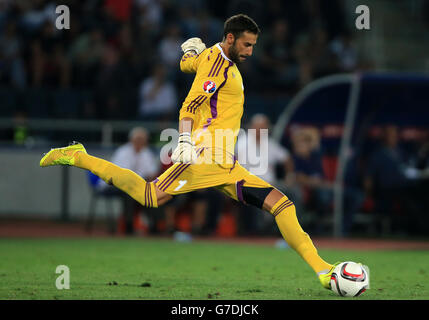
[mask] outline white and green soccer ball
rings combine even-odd
[[[368,267],[362,265],[351,261],[341,263],[336,266],[332,273],[330,282],[332,291],[333,291],[340,296],[347,297],[355,297],[359,296],[369,288],[369,271]]]

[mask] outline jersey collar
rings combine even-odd
[[[229,61],[230,62],[231,62],[233,61],[229,59],[225,54],[221,46],[220,47],[220,43],[217,43],[216,46],[220,51],[223,58]]]

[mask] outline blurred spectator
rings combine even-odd
[[[159,47],[159,52],[160,62],[164,64],[168,69],[172,69],[177,72],[177,66],[180,59],[183,53],[180,46],[184,40],[181,36],[181,31],[177,24],[171,23],[167,28],[165,36],[163,38],[160,42]]]
[[[382,129],[381,142],[381,146],[372,153],[369,160],[368,168],[365,180],[365,187],[367,192],[374,197],[375,204],[377,212],[385,216],[391,217],[393,225],[396,231],[411,230],[417,227],[422,228],[423,226],[417,222],[426,219],[426,214],[428,207],[428,182],[424,174],[415,168],[406,165],[406,155],[399,146],[399,138],[397,125],[387,125]]]
[[[111,45],[104,47],[102,61],[97,77],[96,82],[97,107],[100,117],[107,119],[123,119],[128,117],[135,112],[129,102],[130,96],[128,93],[133,87],[134,77],[134,70],[129,61],[124,61],[121,56],[119,50]]]
[[[25,86],[27,81],[27,76],[23,59],[22,58],[22,43],[17,33],[17,27],[15,22],[8,22],[4,31],[0,36],[0,81],[3,83],[11,83],[13,86],[21,88]]]
[[[334,54],[329,50],[328,35],[327,31],[323,28],[319,27],[310,30],[310,32],[301,36],[297,42],[294,51],[300,66],[299,74],[300,84],[304,85],[317,78],[333,73],[337,72],[337,63]]]
[[[320,0],[305,0],[301,2],[305,3],[304,4],[304,9],[305,15],[308,20],[308,30],[321,28],[324,24],[324,22],[322,12],[322,5]]]
[[[114,153],[111,160],[113,163],[119,166],[133,171],[147,181],[152,181],[159,172],[160,165],[156,155],[150,148],[148,144],[148,133],[144,128],[136,127],[129,132],[129,142],[117,149]],[[126,234],[133,234],[135,230],[135,227],[139,227],[139,215],[143,208],[140,204],[130,197],[114,187],[108,185],[101,180],[99,180],[99,188],[105,190],[106,193],[113,193],[121,194],[123,197],[123,214],[122,221]]]
[[[265,11],[261,18],[261,22],[265,25],[270,25],[275,21],[285,18],[285,14],[288,18],[290,15],[286,8],[288,5],[285,1],[279,0],[267,0],[266,3],[265,7]]]
[[[324,176],[320,151],[320,133],[315,127],[311,127],[296,129],[292,135],[292,140],[294,155],[294,161],[296,172],[296,179],[301,185],[313,187],[331,187],[330,183],[324,180]]]
[[[199,23],[198,18],[195,13],[195,9],[190,6],[186,5],[185,5],[178,8],[179,12],[178,13],[179,17],[178,22],[183,33],[184,38],[189,39],[187,38],[195,37],[199,32]],[[203,43],[206,39],[200,37],[203,41]]]
[[[219,20],[214,18],[210,13],[203,9],[197,16],[198,22],[198,26],[199,30],[196,34],[202,39],[204,39],[205,43],[209,46],[221,41],[222,39],[219,38],[219,34],[222,34],[223,30],[223,23]],[[190,36],[195,37],[195,34]]]
[[[208,47],[221,40],[218,35],[222,29],[225,11],[232,15],[242,10],[255,18],[263,31],[252,59],[240,68],[247,90],[255,94],[283,95],[295,93],[297,78],[302,85],[318,77],[334,71],[325,65],[340,60],[345,69],[354,64],[353,53],[344,41],[336,40],[329,45],[329,40],[335,35],[328,20],[341,21],[339,14],[342,8],[336,0],[334,5],[314,0],[299,2],[286,2],[279,0],[268,0],[264,4],[253,1],[243,1],[207,3],[195,0],[174,1],[140,0],[66,1],[71,13],[71,30],[56,30],[55,1],[45,0],[30,1],[0,1],[0,82],[9,86],[21,87],[30,86],[35,95],[49,96],[51,89],[69,90],[70,95],[78,97],[82,94],[71,92],[83,90],[93,95],[93,103],[84,102],[85,106],[80,113],[73,113],[72,118],[84,113],[86,118],[111,119],[133,119],[144,108],[140,80],[148,78],[154,65],[160,63],[166,67],[167,78],[181,101],[183,93],[192,81],[192,75],[181,74],[177,65],[181,54],[180,43],[189,37],[201,37]],[[62,113],[55,112],[55,106],[48,97],[41,113],[30,105],[29,117],[62,117]],[[333,60],[325,51],[329,52],[336,52]],[[172,110],[169,103],[166,109]]]
[[[162,1],[154,0],[135,0],[135,4],[139,13],[139,23],[141,28],[150,33],[157,33],[160,28],[163,21],[163,16]]]
[[[43,0],[36,0],[32,1],[22,1],[17,4],[23,12],[20,18],[20,24],[25,31],[29,33],[35,33],[47,22],[51,24],[55,23],[56,16],[55,9],[55,3]]]
[[[283,147],[267,135],[268,141],[261,141],[261,130],[266,130],[267,134],[271,125],[267,116],[263,114],[255,114],[251,119],[248,127],[249,131],[249,135],[240,135],[237,141],[236,150],[239,163],[252,173],[257,175],[269,183],[274,185],[278,183],[277,167],[280,163],[283,168],[284,179],[290,178],[293,174],[293,162],[288,150]],[[260,163],[249,163],[249,155],[256,155],[260,157]],[[261,144],[264,144],[267,143],[268,155],[261,151]],[[266,166],[266,170],[261,171],[261,169],[265,169]]]
[[[263,52],[261,58],[261,63],[262,71],[271,81],[270,86],[289,84],[293,83],[296,81],[298,73],[297,66],[294,59],[291,47],[292,45],[292,40],[289,33],[289,28],[288,21],[284,19],[278,19],[272,23],[272,32],[268,34],[263,47]]]
[[[42,24],[39,35],[35,37],[31,43],[31,71],[32,83],[35,87],[46,86],[60,86],[65,87],[69,86],[71,78],[70,68],[70,64],[65,54],[64,45],[56,32],[54,24],[49,21],[47,21]]]
[[[178,108],[177,94],[174,86],[166,78],[166,68],[162,65],[154,65],[153,71],[151,76],[143,81],[140,87],[139,98],[140,98],[139,105],[139,113],[142,120],[171,120],[173,116]]]
[[[121,53],[121,56],[125,59],[130,60],[128,61],[133,62],[133,59],[135,59],[135,48],[133,42],[134,36],[132,30],[132,26],[128,23],[124,23],[120,29],[117,36],[116,41],[116,45]]]
[[[357,67],[358,59],[358,54],[354,43],[352,34],[348,32],[345,32],[330,42],[330,49],[337,59],[340,71],[345,72],[350,72],[354,71]]]
[[[309,30],[317,29],[321,28],[327,31],[329,39],[335,36],[343,31],[345,25],[344,18],[345,14],[344,1],[338,0],[327,1],[319,0],[305,0],[299,2],[301,7],[302,15],[295,15],[294,23],[298,24],[302,24],[302,28]],[[293,11],[298,13],[300,11]],[[303,20],[301,22],[297,19]]]
[[[129,142],[117,149],[117,150],[112,157],[112,162],[122,167],[130,169],[146,180],[153,181],[159,170],[159,162],[155,153],[150,148],[148,144],[149,140],[148,132],[143,127],[134,127],[129,134]]]
[[[97,66],[103,55],[104,45],[104,38],[102,30],[98,28],[92,28],[92,29],[79,35],[71,44],[68,53],[69,58],[74,66],[74,80],[77,85],[82,87],[91,85],[95,81]]]
[[[299,197],[295,192],[293,180],[294,180],[294,166],[290,152],[268,136],[268,131],[270,127],[270,122],[267,116],[263,114],[256,114],[250,119],[248,135],[240,135],[237,140],[236,149],[236,155],[240,164],[252,173],[260,177],[269,183],[278,188],[294,201],[297,207],[300,208],[300,201]],[[261,210],[247,206],[240,206],[240,227],[244,233],[257,234],[272,231],[273,221],[271,216],[264,214]],[[266,130],[268,140],[264,140],[264,135],[261,136],[261,130]],[[252,163],[255,156],[260,158],[258,163]]]
[[[319,218],[331,212],[332,192],[332,183],[325,179],[322,162],[322,157],[319,149],[320,145],[320,136],[317,128],[302,128],[295,131],[292,136],[293,154],[294,163],[295,167],[296,181],[302,190],[305,203],[310,204],[316,211]]]
[[[388,125],[383,128],[381,139],[381,146],[374,151],[371,155],[368,170],[368,174],[366,184],[368,190],[372,190],[380,188],[384,189],[391,188],[406,187],[410,181],[405,174],[405,164],[406,160],[403,152],[398,145],[398,130],[396,126],[392,125]]]
[[[296,182],[301,188],[303,202],[306,207],[315,211],[316,216],[312,226],[310,226],[312,233],[324,233],[325,231],[321,219],[333,213],[333,181],[329,181],[326,177],[323,166],[323,156],[320,147],[320,133],[318,129],[313,127],[297,129],[292,136],[293,151],[294,153],[293,157],[295,166]],[[354,217],[361,205],[363,200],[363,195],[359,187],[355,182],[356,168],[355,158],[348,160],[346,168],[346,181],[343,191],[343,220],[342,229],[343,235],[347,235],[351,230],[353,225]]]

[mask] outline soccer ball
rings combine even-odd
[[[341,296],[348,297],[356,297],[360,295],[364,292],[369,288],[369,274],[367,270],[360,264],[350,261],[346,261],[348,262],[343,262],[336,266],[332,273],[330,282],[332,291]]]

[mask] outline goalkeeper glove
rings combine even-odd
[[[197,156],[194,145],[191,139],[191,136],[189,132],[185,132],[181,134],[180,133],[179,138],[178,145],[175,150],[174,150],[172,155],[171,158],[173,162],[190,163],[194,164],[196,162]]]
[[[203,51],[207,48],[206,47],[204,43],[202,42],[200,38],[199,38],[193,37],[195,38],[191,38],[185,41],[181,46],[183,52],[186,53],[189,51],[193,51],[198,55]]]

